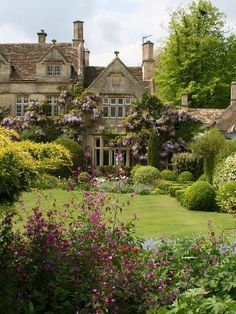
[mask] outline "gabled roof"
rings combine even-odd
[[[4,55],[11,64],[12,68],[12,72],[10,78],[12,80],[36,80],[36,63],[42,59],[42,56],[45,56],[50,49],[52,49],[52,44],[24,44],[0,44],[0,53]],[[57,48],[62,54],[73,66],[76,72],[77,71],[78,57],[78,50],[72,47],[72,43],[57,43],[56,46]]]
[[[53,44],[46,53],[39,61],[39,62],[43,62],[46,59],[48,59],[46,58],[51,56],[49,55],[53,53],[53,50],[56,50],[60,56],[61,56],[64,61],[69,62],[70,62],[67,57],[63,54],[61,50],[59,49],[58,48],[55,44]],[[51,62],[50,58],[49,60],[46,61],[49,61],[50,60]],[[61,61],[61,60],[62,59],[58,60]],[[54,61],[56,60],[51,60]]]
[[[97,68],[99,67],[93,67],[93,74],[97,75],[92,78],[92,76],[90,77],[91,81],[91,83],[86,87],[90,88],[93,88],[93,85],[111,68],[114,63],[118,61],[128,72],[137,82],[140,86],[142,88],[143,88],[142,81],[142,68],[140,67],[127,67],[118,56],[112,60],[112,62],[106,67]],[[89,77],[88,74],[87,77]],[[92,75],[92,70],[91,73]]]

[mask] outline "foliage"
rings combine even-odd
[[[232,139],[230,140],[226,140],[223,147],[222,148],[219,152],[216,157],[216,163],[218,164],[222,162],[228,157],[233,154],[236,153],[236,139]]]
[[[19,140],[19,135],[16,131],[4,128],[5,127],[0,127],[0,138],[3,139],[1,138],[6,138],[12,141],[16,141]]]
[[[186,142],[192,139],[199,127],[199,123],[192,118],[189,114],[183,111],[180,111],[165,107],[161,105],[159,100],[153,96],[145,96],[141,101],[132,105],[128,115],[127,116],[124,121],[124,125],[126,129],[126,134],[118,138],[118,143],[126,146],[130,146],[132,153],[132,155],[135,159],[140,161],[147,160],[147,143],[152,133],[150,141],[151,140],[159,143],[158,155],[160,158],[159,163],[159,167],[163,169],[167,163],[169,163],[173,154],[178,152],[182,152],[186,147]],[[153,110],[154,102],[157,104],[157,110]],[[145,105],[143,110],[143,102]],[[150,144],[149,147],[151,149]]]
[[[32,126],[31,128],[27,129],[24,130],[20,135],[20,140],[29,140],[31,141],[40,143],[41,142],[45,142],[45,139],[46,135],[44,130],[39,126]]]
[[[206,181],[206,177],[205,174],[202,174],[198,179],[197,181]]]
[[[36,180],[33,180],[30,186],[30,188],[36,189],[39,190],[43,190],[54,189],[60,186],[58,178],[54,176],[44,173],[39,173],[35,179]]]
[[[32,158],[30,154],[17,148],[12,145],[0,147],[0,200],[0,204],[11,204],[15,202],[23,191],[27,191],[29,187],[31,182],[36,175],[36,171],[34,163]]]
[[[137,170],[134,175],[133,180],[135,184],[154,184],[156,180],[160,177],[160,173],[158,169],[154,167],[150,166],[143,166],[138,169]]]
[[[67,138],[61,137],[60,137],[53,142],[57,144],[61,145],[67,149],[70,153],[71,155],[72,165],[63,167],[61,166],[57,171],[53,172],[56,176],[64,178],[68,178],[71,173],[71,169],[75,169],[78,167],[84,167],[85,165],[84,150],[81,145],[80,145],[75,141]]]
[[[214,211],[216,208],[216,204],[215,199],[216,195],[215,190],[212,185],[211,185],[207,182],[201,181],[199,181],[194,183],[189,187],[188,187],[185,193],[185,204],[187,208],[191,210],[204,211]]]
[[[190,181],[194,181],[194,179],[193,174],[189,171],[185,171],[181,173],[180,173],[177,179],[178,182],[181,183]]]
[[[143,166],[140,164],[135,164],[135,166],[133,166],[131,171],[130,176],[133,178],[136,171],[141,167]]]
[[[214,168],[216,164],[216,159],[217,155],[221,150],[224,146],[225,142],[225,139],[223,135],[217,128],[213,128],[204,134],[201,139],[198,139],[191,143],[191,147],[194,153],[203,158],[204,158],[204,173],[206,177],[207,182],[212,183],[213,177]]]
[[[194,176],[196,178],[198,178],[203,172],[203,159],[195,154],[188,152],[184,152],[182,153],[178,153],[173,155],[172,160],[171,160],[174,171],[178,174],[180,174],[182,172],[187,171],[191,172]]]
[[[148,145],[147,160],[147,164],[150,166],[157,167],[159,166],[160,152],[160,142],[158,138],[155,133],[151,133],[149,137]]]
[[[186,8],[177,8],[171,15],[169,25],[169,36],[162,48],[159,49],[157,57],[156,81],[158,89],[158,95],[164,102],[172,102],[179,104],[182,94],[186,92],[189,96],[189,103],[191,107],[200,108],[223,108],[230,102],[230,84],[234,79],[234,70],[236,63],[235,54],[236,44],[236,40],[234,35],[225,34],[224,27],[224,14],[217,9],[209,0],[200,0],[198,1],[191,1]]]
[[[160,174],[161,178],[161,179],[169,181],[176,181],[177,177],[175,173],[173,171],[169,170],[165,169],[167,170],[162,170]]]
[[[89,173],[85,172],[81,172],[78,176],[78,181],[83,182],[89,182],[91,179],[91,175]]]
[[[62,166],[67,166],[71,165],[71,155],[67,149],[60,145],[52,143],[35,143],[28,141],[23,141],[15,144],[14,146],[19,148],[21,150],[30,154],[34,161],[35,166],[38,171],[45,172],[50,170],[57,169]]]
[[[225,182],[220,184],[217,193],[216,200],[222,212],[236,213],[236,181],[232,182]]]
[[[217,165],[216,169],[215,170],[213,181],[214,186],[216,186],[216,187],[220,184],[224,182],[232,181],[236,181],[236,153],[235,153],[231,156],[227,157],[225,161]]]
[[[78,312],[91,313],[127,313],[131,314],[144,313],[155,306],[159,310],[170,305],[185,291],[195,286],[199,280],[215,272],[214,266],[221,267],[231,255],[231,247],[229,243],[222,244],[222,238],[216,238],[212,229],[210,238],[171,240],[162,238],[156,241],[149,240],[144,242],[134,237],[134,222],[124,223],[118,221],[116,213],[119,209],[119,205],[102,192],[93,193],[85,192],[83,202],[68,202],[64,211],[60,213],[56,208],[43,213],[39,206],[35,207],[22,231],[15,231],[12,215],[7,215],[0,225],[0,281],[5,284],[0,286],[0,307],[3,312],[10,313],[9,309],[16,313],[44,313],[49,312],[74,313]],[[233,279],[235,275],[234,266],[232,262],[226,264],[230,275],[224,277],[226,282]],[[73,207],[78,214],[77,220],[70,213]]]

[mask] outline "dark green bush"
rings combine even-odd
[[[216,199],[218,204],[219,205],[222,212],[231,212],[236,213],[236,182],[234,181],[230,182],[225,182],[221,184],[220,185],[218,190]]]
[[[216,208],[216,194],[215,190],[213,186],[207,182],[201,181],[193,183],[190,187],[188,187],[185,193],[185,204],[187,208],[191,210],[204,211],[214,211]]]
[[[133,179],[135,184],[154,184],[157,179],[160,178],[160,173],[158,169],[154,167],[150,166],[142,166],[135,172],[134,177]]]
[[[179,183],[188,182],[194,181],[194,178],[192,173],[188,171],[183,171],[185,172],[180,173],[177,179],[177,180]]]
[[[203,172],[203,159],[192,153],[186,152],[182,153],[174,154],[172,158],[172,163],[174,171],[178,174],[183,173],[181,172],[187,171],[191,172],[193,174],[194,178],[198,178]]]
[[[65,137],[61,137],[53,141],[57,144],[59,144],[63,146],[67,149],[68,149],[72,156],[72,160],[73,166],[71,167],[66,167],[64,166],[57,170],[51,173],[54,175],[58,177],[66,178],[70,176],[71,172],[72,169],[76,169],[78,166],[83,167],[85,163],[84,155],[84,151],[82,147],[76,142],[74,140],[63,138]]]
[[[20,135],[20,140],[28,140],[39,143],[42,142],[46,142],[46,135],[44,130],[39,126],[33,126],[28,129],[25,129]]]
[[[169,181],[176,181],[177,177],[175,173],[173,171],[169,170],[165,169],[167,170],[162,170],[160,174],[161,178],[161,179]]]

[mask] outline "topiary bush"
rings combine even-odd
[[[216,200],[222,212],[236,213],[236,182],[226,182],[221,184],[220,184],[219,188],[217,192]]]
[[[162,170],[160,174],[161,178],[162,179],[168,181],[176,181],[177,177],[175,173],[173,171],[166,169],[167,170]]]
[[[206,181],[206,175],[204,174],[202,174],[198,179],[197,181]]]
[[[133,179],[134,183],[137,184],[154,184],[157,179],[160,178],[160,173],[158,169],[154,167],[150,166],[141,166],[135,173]]]
[[[81,172],[78,176],[78,181],[83,182],[89,182],[91,179],[91,175],[89,173],[85,172]]]
[[[130,175],[132,177],[134,177],[135,172],[141,167],[143,166],[140,164],[136,164],[136,165],[132,167]]]
[[[194,178],[198,178],[203,172],[203,158],[200,157],[193,153],[188,152],[184,152],[182,153],[178,153],[173,155],[172,159],[172,163],[174,171],[178,174],[183,173],[181,172],[187,171],[191,172],[193,174]]]
[[[52,173],[59,177],[66,178],[70,176],[71,172],[71,170],[77,168],[78,166],[82,167],[85,165],[84,152],[83,148],[76,142],[74,140],[63,138],[65,137],[60,137],[54,141],[54,143],[59,144],[65,147],[70,152],[72,161],[72,166],[70,167],[66,166],[60,167],[61,168]]]
[[[185,171],[181,173],[180,174],[177,179],[178,182],[181,183],[194,181],[194,178],[192,173],[188,171]]]
[[[190,187],[187,188],[184,197],[185,198],[184,202],[187,208],[191,210],[204,211],[214,211],[216,208],[216,194],[215,190],[213,186],[207,182],[201,181],[193,183]]]
[[[236,153],[234,153],[234,154],[226,158],[226,160],[218,165],[215,170],[213,180],[213,185],[217,187],[222,183],[225,182],[232,181],[236,181]]]

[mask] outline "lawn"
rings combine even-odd
[[[121,197],[121,205],[123,209],[122,214],[120,214],[120,218],[125,221],[127,221],[132,218],[135,213],[139,219],[137,222],[137,234],[147,238],[163,236],[177,236],[179,237],[206,234],[208,231],[208,221],[211,220],[215,227],[216,231],[224,231],[228,234],[232,235],[236,230],[236,220],[229,214],[210,212],[190,211],[182,207],[175,199],[165,195],[137,195],[131,199],[129,195],[122,194]],[[39,198],[39,192],[24,193],[23,198],[23,202],[26,209],[22,215],[24,221],[26,215],[30,214],[30,209],[35,206],[36,200],[40,200],[41,208],[47,208],[52,207],[55,202],[56,208],[61,209],[66,202],[73,198],[80,200],[82,199],[82,194],[78,192],[69,192],[61,190],[52,190],[47,192],[43,192]]]

